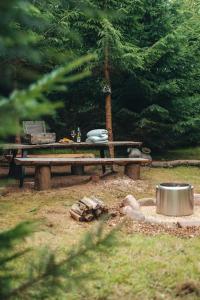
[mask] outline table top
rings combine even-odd
[[[39,144],[35,145],[25,144],[0,144],[0,149],[7,150],[21,150],[32,149],[36,149],[61,148],[69,148],[67,149],[74,148],[103,148],[111,146],[118,147],[126,147],[131,146],[133,147],[138,146],[138,147],[142,145],[142,142],[128,141],[112,141],[114,142],[98,143],[88,143],[84,142],[78,143],[73,142],[71,143],[59,143]]]

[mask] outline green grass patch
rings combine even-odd
[[[184,159],[192,159],[196,160],[200,159],[200,148],[199,146],[197,147],[191,147],[174,149],[166,151],[162,153],[153,153],[153,159],[166,160]]]

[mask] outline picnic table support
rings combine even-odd
[[[101,158],[105,158],[105,149],[104,148],[100,148],[100,156]],[[102,169],[103,175],[106,171],[106,169],[105,165],[102,165]]]
[[[12,153],[12,158],[9,164],[9,168],[8,177],[12,177],[10,178],[16,177],[17,173],[17,169],[19,169],[19,168],[17,165],[16,167],[15,160],[18,150],[13,150]]]
[[[51,188],[51,167],[49,166],[41,165],[37,165],[35,169],[35,189],[38,190],[47,190]]]
[[[74,175],[84,175],[84,166],[82,165],[72,165],[71,168],[71,174]]]
[[[125,173],[124,171],[125,175],[126,175],[132,179],[136,180],[140,179],[140,164],[129,164],[125,165]]]

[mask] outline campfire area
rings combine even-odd
[[[157,224],[148,224],[131,221],[117,213],[104,221],[104,229],[108,231],[120,225],[117,231],[118,246],[110,249],[108,253],[96,257],[91,267],[90,261],[84,268],[90,270],[98,270],[98,278],[90,282],[88,288],[80,293],[70,292],[68,299],[142,299],[185,299],[199,299],[200,288],[199,283],[200,267],[199,263],[200,259],[199,243],[200,229],[195,227],[185,228],[170,228]],[[69,213],[71,206],[81,198],[94,196],[103,200],[110,212],[116,212],[122,199],[128,194],[132,194],[137,200],[148,197],[155,197],[155,186],[160,182],[174,181],[187,182],[188,178],[195,189],[195,193],[200,193],[200,184],[199,180],[200,170],[195,167],[180,167],[173,169],[167,169],[142,167],[140,180],[135,181],[123,175],[123,170],[119,170],[118,174],[106,177],[95,183],[90,181],[65,187],[38,192],[26,184],[23,191],[19,189],[17,184],[12,183],[0,198],[1,216],[0,230],[12,227],[22,221],[29,220],[39,220],[39,224],[35,233],[21,244],[21,249],[28,246],[32,247],[45,246],[56,251],[59,259],[65,251],[78,242],[86,232],[97,224],[97,220],[90,222],[78,222],[72,218]],[[28,260],[31,254],[27,255],[23,260]]]

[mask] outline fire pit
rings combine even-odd
[[[156,212],[163,215],[170,216],[176,216],[174,217],[192,215],[193,213],[194,201],[193,188],[194,187],[189,184],[181,183],[162,183],[156,187]]]

